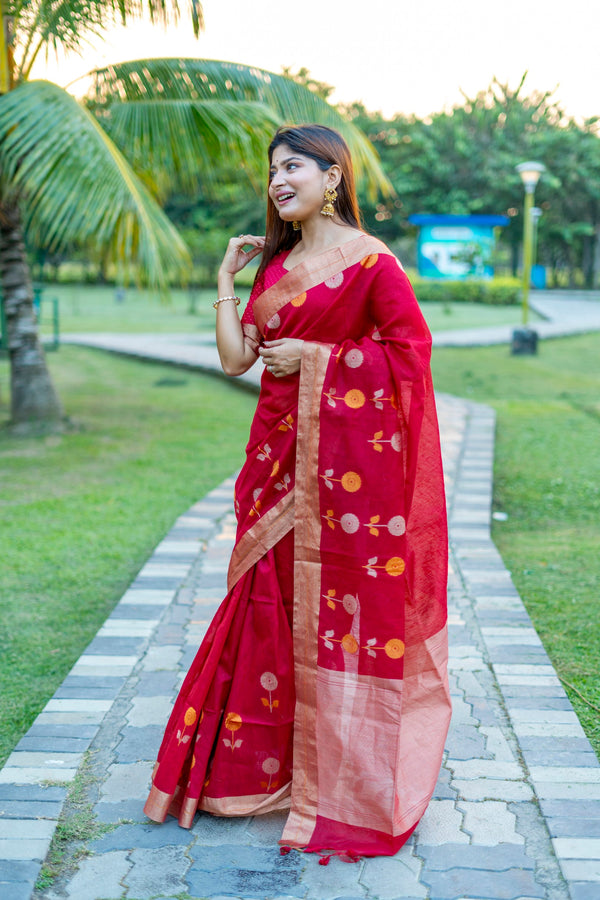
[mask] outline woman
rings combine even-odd
[[[228,573],[228,594],[218,611],[178,696],[159,754],[145,813],[160,822],[171,812],[188,828],[197,809],[220,815],[251,815],[291,807],[281,844],[310,851],[374,855],[395,853],[416,827],[435,786],[450,714],[446,669],[446,522],[438,430],[429,369],[430,336],[402,267],[384,244],[360,230],[350,153],[340,135],[326,127],[312,125],[279,129],[271,145],[266,238],[246,234],[230,241],[218,276],[217,341],[223,368],[229,375],[241,375],[260,357],[265,367],[245,464],[236,483],[237,538]],[[251,298],[240,324],[233,277],[253,258],[263,253]]]

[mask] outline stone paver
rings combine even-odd
[[[281,858],[276,845],[286,815],[224,820],[202,815],[188,832],[172,821],[157,827],[143,818],[142,806],[168,709],[213,611],[225,594],[226,569],[235,534],[231,478],[180,517],[135,579],[99,633],[0,772],[0,897],[5,900],[28,900],[82,753],[91,748],[88,766],[95,779],[88,795],[98,821],[112,823],[112,830],[91,842],[78,867],[35,898],[85,900],[173,900],[177,898],[258,898],[320,900],[464,900],[468,897],[483,900],[600,900],[600,768],[490,536],[494,419],[491,409],[442,395],[438,400],[444,452],[452,554],[449,586],[450,680],[454,712],[443,765],[433,801],[409,843],[393,858],[366,859],[350,866],[336,859],[320,867],[315,856],[292,853]],[[207,370],[214,365],[211,346],[182,342],[175,348],[185,364],[197,366],[199,350]],[[158,357],[154,336],[144,352]]]

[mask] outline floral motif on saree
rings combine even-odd
[[[300,375],[277,379],[265,371],[244,465],[236,485],[237,539],[230,564],[227,596],[212,623],[178,697],[158,757],[146,813],[160,822],[170,810],[188,828],[197,808],[222,815],[251,814],[291,807],[282,842],[305,850],[339,850],[374,855],[395,853],[416,826],[434,790],[450,715],[447,679],[446,604],[447,535],[438,430],[429,367],[431,338],[401,265],[382,243],[365,235],[287,271],[274,259],[241,322],[251,347],[261,340],[295,336],[304,340]]]

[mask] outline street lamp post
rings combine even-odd
[[[512,353],[535,353],[537,348],[537,333],[528,327],[529,317],[529,293],[533,253],[533,218],[532,214],[535,188],[541,175],[545,170],[544,165],[538,162],[530,161],[519,164],[515,167],[521,177],[525,191],[525,196],[523,226],[522,298],[522,320],[523,328],[513,332]]]

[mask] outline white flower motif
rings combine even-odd
[[[278,772],[280,768],[280,763],[275,757],[270,757],[265,760],[262,765],[262,768],[266,775],[267,774],[272,775]]]
[[[334,275],[325,281],[325,285],[329,288],[334,289],[338,287],[343,283],[344,279],[343,271]]]
[[[279,314],[275,313],[266,323],[268,328],[272,330],[279,328],[281,322]]]
[[[344,361],[348,367],[352,368],[356,368],[360,366],[363,362],[364,358],[363,353],[357,348],[353,348],[346,353],[344,357]]]
[[[400,453],[401,447],[401,433],[397,430],[392,436],[390,443],[393,450]]]
[[[346,533],[351,534],[356,532],[359,528],[360,524],[359,520],[357,516],[351,513],[347,513],[342,516],[340,522],[342,528]]]
[[[351,615],[355,614],[358,607],[358,598],[350,594],[346,594],[342,600],[342,604],[345,611]]]
[[[404,517],[400,515],[395,516],[389,521],[387,526],[390,533],[394,536],[399,536],[405,533],[406,525]]]
[[[260,677],[260,683],[263,688],[267,691],[272,691],[277,689],[278,685],[278,681],[276,676],[272,673],[267,671],[263,673]]]

